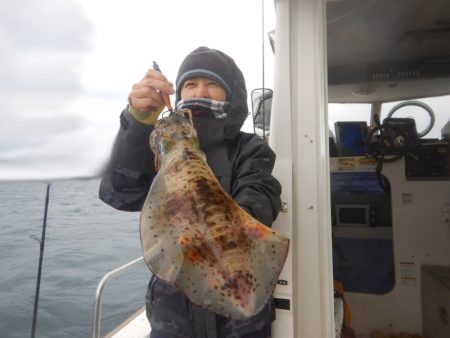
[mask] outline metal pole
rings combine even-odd
[[[100,299],[106,282],[109,278],[121,272],[131,266],[143,260],[142,256],[138,258],[115,269],[109,272],[105,275],[103,277],[99,283],[97,287],[95,299],[94,311],[93,328],[93,333],[92,338],[100,338],[100,330],[101,308],[101,303]]]
[[[262,107],[263,129],[263,140],[267,142],[266,138],[266,134],[265,129],[266,131],[265,106],[265,54],[265,46],[264,42],[265,36],[265,27],[264,18],[265,14],[264,5],[264,0],[262,0],[262,28],[261,26],[262,34]]]

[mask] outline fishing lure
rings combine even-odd
[[[169,95],[161,92],[161,95],[166,106],[169,111],[172,112],[173,110],[173,108],[172,108]],[[163,73],[162,72],[159,66],[156,61],[153,61],[153,69],[161,73]]]
[[[141,212],[140,223],[140,234],[144,258],[149,268],[155,275],[182,290],[192,302],[227,317],[241,320],[252,316],[261,310],[272,294],[288,252],[289,240],[279,233],[265,226],[243,210],[222,188],[206,161],[204,153],[198,148],[198,139],[189,110],[174,111],[168,116],[158,120],[150,137],[150,146],[155,155],[155,166],[158,172],[154,179]]]

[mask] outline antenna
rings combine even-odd
[[[264,98],[265,88],[265,46],[264,40],[265,36],[265,25],[264,18],[265,14],[264,1],[266,0],[261,0],[262,4],[262,110],[263,130],[263,139],[266,140],[265,129],[265,120],[266,122],[265,115],[265,102]]]

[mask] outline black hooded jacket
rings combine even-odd
[[[203,141],[203,148],[209,165],[223,187],[240,206],[264,224],[270,226],[277,216],[281,203],[280,199],[281,187],[279,183],[271,174],[275,160],[275,155],[268,145],[256,135],[239,131],[247,115],[246,90],[243,76],[230,57],[223,54],[226,61],[230,62],[233,73],[232,95],[230,102],[230,112],[225,120],[201,117],[194,118],[194,124]],[[147,313],[152,329],[170,338],[222,338],[241,337],[269,325],[276,318],[273,302],[269,302],[256,316],[244,321],[230,320],[191,303],[179,290],[155,277],[151,278],[146,300]],[[148,140],[153,127],[137,122],[125,108],[120,117],[121,125],[114,146],[110,162],[102,178],[99,195],[104,202],[119,210],[132,211],[140,211],[156,172],[154,168],[154,158],[149,146]]]

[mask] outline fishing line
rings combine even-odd
[[[39,263],[37,279],[36,285],[35,300],[34,305],[33,318],[31,336],[33,338],[35,337],[36,328],[37,314],[39,298],[40,287],[42,267],[43,258],[45,243],[45,239],[47,220],[48,208],[49,200],[50,184],[47,184],[46,196],[45,203],[44,216],[42,229],[42,233],[40,243],[40,250]]]

